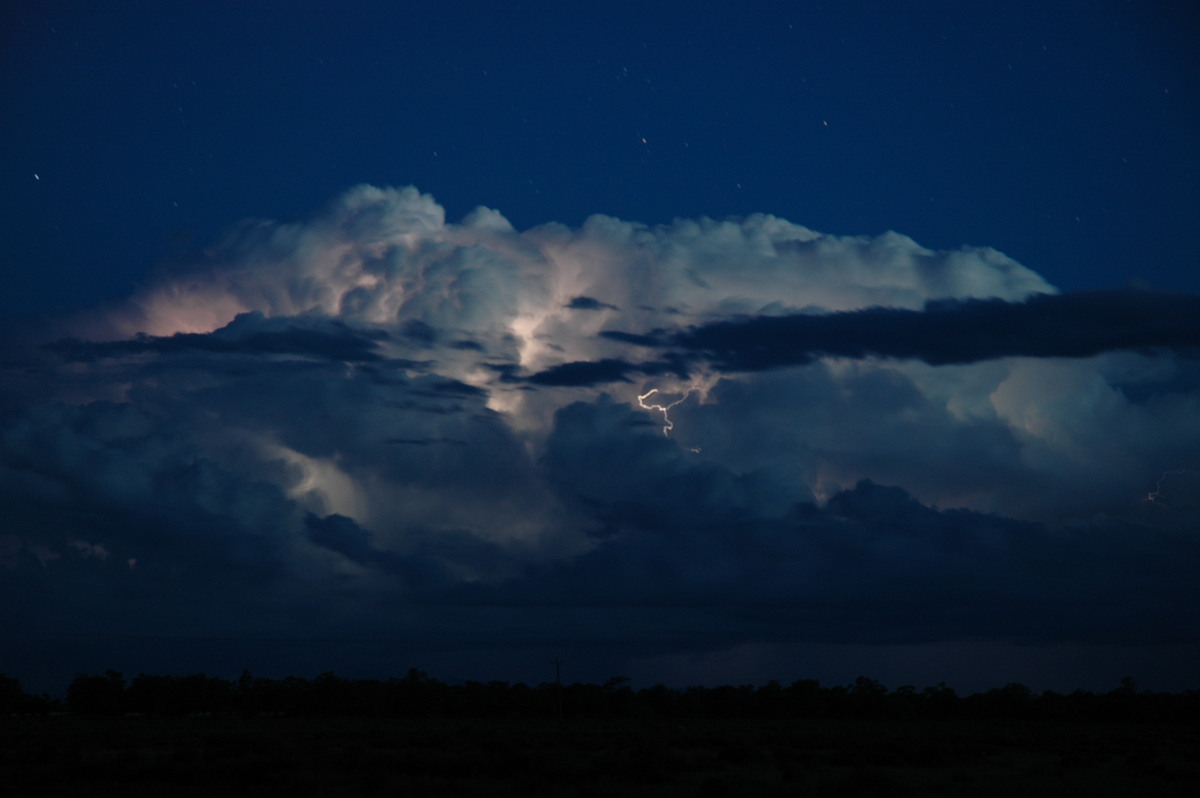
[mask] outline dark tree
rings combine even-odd
[[[123,674],[109,669],[104,675],[78,675],[67,688],[67,705],[71,712],[83,715],[116,715],[125,711],[125,680]]]

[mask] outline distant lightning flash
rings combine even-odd
[[[696,388],[690,388],[678,399],[668,404],[646,403],[646,399],[660,391],[656,388],[638,396],[638,402],[640,407],[647,410],[656,410],[662,413],[664,420],[664,425],[662,429],[664,436],[668,436],[674,425],[669,416],[669,410],[680,404],[688,398]]]
[[[1164,472],[1157,481],[1155,489],[1147,494],[1147,496],[1143,499],[1143,503],[1148,503],[1169,510],[1172,507],[1162,500],[1163,484],[1169,477],[1173,476],[1191,474],[1200,474],[1200,471],[1196,471],[1192,469],[1177,469]]]

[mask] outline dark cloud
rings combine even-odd
[[[683,378],[703,360],[722,371],[756,371],[808,364],[822,357],[913,359],[933,365],[967,364],[1010,356],[1083,358],[1114,350],[1169,350],[1187,354],[1200,351],[1200,296],[1129,291],[1100,291],[1063,295],[1038,294],[1021,303],[978,299],[929,301],[923,311],[877,307],[839,313],[749,317],[712,322],[674,333],[660,328],[644,335],[608,329],[599,333],[601,339],[648,348],[676,348],[668,360],[635,363],[616,358],[572,362],[552,367],[527,378],[534,385],[590,386],[671,372]]]
[[[594,298],[586,296],[577,296],[564,306],[569,309],[582,310],[601,310],[606,309],[619,311],[619,308],[612,304],[603,302]]]
[[[337,514],[322,517],[308,512],[304,520],[304,526],[310,540],[317,545],[340,555],[353,563],[400,582],[391,584],[394,589],[402,589],[411,597],[413,590],[428,590],[438,586],[453,584],[457,581],[446,570],[436,555],[437,544],[425,547],[426,551],[416,551],[406,554],[401,554],[376,547],[373,542],[373,535],[351,518]]]
[[[157,629],[173,614],[198,611],[204,620],[219,616],[245,601],[248,619],[270,594],[286,594],[297,586],[288,570],[288,534],[298,527],[299,516],[284,492],[266,479],[277,475],[262,468],[255,479],[217,460],[168,422],[123,403],[93,402],[83,406],[42,405],[7,424],[0,459],[0,501],[6,509],[6,529],[21,541],[21,560],[14,577],[30,591],[24,598],[38,609],[21,624],[34,629],[102,630],[143,623]]]
[[[901,488],[863,481],[818,503],[803,485],[764,470],[742,470],[682,448],[642,409],[605,397],[562,407],[538,461],[476,405],[448,413],[437,423],[460,430],[453,440],[415,434],[382,439],[400,445],[371,449],[388,415],[313,417],[334,407],[368,408],[372,398],[406,386],[291,374],[287,401],[251,402],[265,386],[194,396],[195,414],[154,416],[127,405],[103,403],[34,412],[5,431],[3,494],[9,511],[1,574],[8,599],[35,597],[28,627],[155,630],[183,620],[193,632],[415,638],[429,652],[465,639],[494,649],[570,651],[573,658],[621,666],[613,646],[626,658],[709,651],[759,643],[890,644],[967,639],[1157,644],[1200,637],[1193,575],[1200,558],[1185,492],[1192,474],[1171,474],[1140,517],[1102,518],[1057,527],[968,510],[932,508]],[[196,419],[215,412],[225,424],[276,430],[280,440],[309,459],[330,458],[349,479],[368,474],[404,493],[379,529],[333,507],[336,491],[309,511],[278,485],[297,487],[313,478],[304,462],[250,460],[239,473],[215,460]],[[478,509],[458,517],[503,520],[505,506],[521,505],[521,515],[556,502],[590,541],[584,550],[548,557],[484,540],[475,531],[437,524],[453,497],[479,496]],[[423,376],[407,387],[433,394],[447,381]],[[897,412],[913,412],[916,395],[898,399]],[[316,568],[320,555],[353,570]],[[426,513],[417,506],[435,488],[438,498]],[[485,398],[465,391],[458,401],[481,404]],[[547,495],[531,494],[530,481],[546,486]],[[85,592],[95,609],[78,611]]]
[[[621,331],[603,331],[599,334],[601,338],[646,347],[659,347],[663,345],[662,330],[657,330],[650,334],[644,335],[635,334]]]
[[[528,377],[528,382],[536,385],[553,386],[588,386],[619,381],[628,382],[628,375],[641,372],[641,366],[618,359],[608,358],[594,362],[578,361],[558,365]]]
[[[448,397],[462,397],[466,396],[479,397],[487,397],[487,391],[479,387],[468,384],[458,380],[450,379],[435,379],[428,383],[427,387],[421,390],[413,390],[409,392],[413,395],[443,398]]]
[[[1099,291],[1062,295],[1036,295],[1021,303],[980,299],[930,301],[922,311],[893,308],[876,308],[820,315],[798,314],[713,322],[668,337],[669,343],[710,358],[719,369],[753,371],[808,363],[821,356],[915,359],[934,365],[961,364],[1011,356],[1080,358],[1120,349],[1194,351],[1200,347],[1200,296],[1132,291]],[[622,338],[633,343],[650,343],[633,337]]]
[[[561,411],[542,466],[558,491],[596,520],[596,548],[577,558],[531,569],[524,577],[491,586],[462,589],[472,602],[490,606],[577,608],[581,616],[597,609],[642,608],[646,621],[628,621],[627,638],[669,634],[671,645],[696,649],[761,640],[856,643],[905,642],[983,637],[1046,642],[1081,635],[1092,642],[1193,640],[1200,632],[1200,618],[1191,571],[1200,561],[1200,544],[1186,531],[1139,520],[1102,517],[1058,528],[964,509],[941,510],[924,505],[903,489],[865,481],[833,495],[822,507],[762,475],[739,475],[678,448],[651,429],[626,423],[631,408],[610,402],[571,405]],[[677,624],[670,632],[657,626],[668,609]],[[708,622],[693,629],[687,619],[700,612]]]
[[[305,526],[312,541],[318,545],[337,552],[357,563],[365,565],[373,564],[379,561],[381,552],[371,544],[370,534],[350,518],[335,514],[323,517],[308,512],[305,518]]]
[[[403,324],[399,330],[399,334],[413,342],[426,347],[434,345],[438,339],[438,333],[432,326],[421,320],[417,319],[413,319]]]
[[[683,359],[673,355],[666,360],[649,362],[631,363],[617,358],[607,358],[597,361],[576,361],[555,366],[527,377],[526,381],[534,385],[572,387],[585,387],[617,382],[628,382],[631,375],[655,376],[670,374],[685,380],[688,376],[688,367]]]
[[[335,319],[266,319],[259,313],[247,313],[239,316],[227,325],[211,333],[179,333],[169,336],[152,336],[140,334],[131,339],[111,341],[86,341],[75,338],[63,339],[43,345],[45,349],[69,360],[87,362],[108,358],[144,354],[166,355],[200,353],[215,355],[243,355],[256,356],[289,355],[345,362],[377,362],[384,359],[378,351],[379,342],[387,340],[388,334],[381,330],[355,330]]]

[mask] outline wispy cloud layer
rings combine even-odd
[[[10,345],[0,415],[0,494],[7,520],[0,544],[0,587],[5,605],[35,607],[14,622],[24,631],[136,633],[186,629],[195,634],[346,634],[497,646],[599,646],[638,658],[759,644],[924,642],[964,640],[1198,642],[1196,471],[1200,464],[1200,299],[1130,291],[1060,295],[1035,273],[986,247],[934,252],[901,235],[830,237],[766,214],[727,221],[681,220],[659,228],[595,216],[575,230],[555,223],[517,232],[496,210],[479,209],[452,225],[433,199],[412,189],[355,188],[310,218],[286,223],[250,221],[122,304],[78,316],[33,346]]]

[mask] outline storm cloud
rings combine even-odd
[[[755,646],[1001,643],[1152,646],[1200,644],[1196,484],[1200,455],[1200,299],[1134,290],[1062,295],[1032,271],[988,247],[934,252],[901,235],[832,237],[772,216],[682,220],[657,228],[597,215],[574,229],[555,222],[517,232],[499,212],[481,207],[456,224],[420,191],[358,186],[305,220],[244,222],[125,301],[8,338],[0,410],[1,596],[20,635],[156,635],[402,641],[410,657],[450,650],[505,650],[525,658],[556,650],[627,671],[665,657],[704,656]]]
[[[294,355],[346,362],[368,362],[381,359],[376,350],[376,342],[389,336],[379,329],[358,334],[340,322],[324,319],[298,320],[265,320],[258,311],[240,315],[228,324],[210,334],[178,333],[168,336],[152,336],[141,333],[129,339],[110,341],[85,341],[74,337],[45,344],[44,348],[69,360],[86,361],[106,357],[117,357],[140,354],[205,353],[221,356],[238,355]]]
[[[918,359],[932,365],[963,364],[1004,357],[1081,358],[1121,349],[1140,350],[1170,349],[1194,356],[1200,352],[1200,297],[1131,290],[1081,293],[1069,295],[1036,295],[1020,303],[995,299],[939,300],[929,302],[923,310],[876,308],[822,315],[802,314],[713,322],[667,337],[671,344],[705,354],[721,370],[757,370],[804,364],[823,356],[859,358],[870,357]]]

